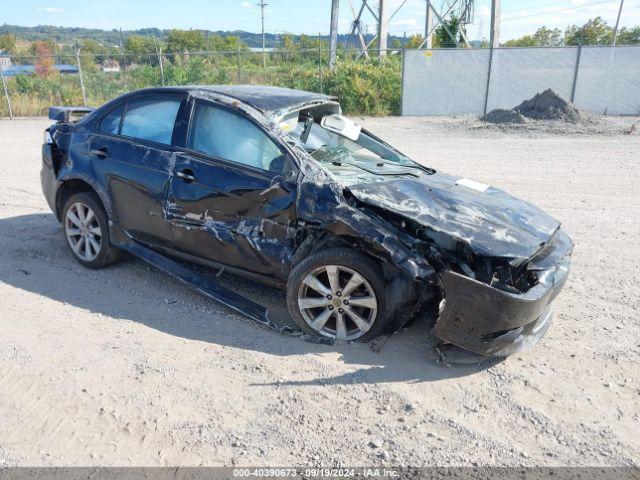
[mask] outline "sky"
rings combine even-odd
[[[193,29],[260,31],[260,11],[256,0],[67,0],[0,0],[0,23],[14,24],[26,26],[49,25],[106,29],[121,28],[125,30],[147,27]],[[620,0],[502,0],[501,42],[532,33],[540,26],[563,29],[569,24],[581,24],[596,16],[601,16],[611,25],[615,24]],[[265,0],[265,30],[272,33],[328,34],[331,0]],[[424,29],[425,0],[408,0],[390,21],[389,32],[398,35],[420,33]],[[476,0],[474,22],[466,27],[470,40],[488,38],[490,18],[490,0]],[[640,0],[625,0],[620,25],[640,25]],[[348,33],[353,18],[349,0],[340,0],[340,14],[339,33]],[[363,23],[371,34],[377,26],[374,19],[370,14],[363,17]],[[388,0],[391,14],[404,0]],[[453,0],[432,0],[435,6],[440,8]],[[361,0],[350,0],[357,10]],[[377,0],[369,0],[375,7]]]

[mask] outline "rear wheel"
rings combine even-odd
[[[83,192],[71,196],[65,204],[62,215],[64,231],[68,245],[73,256],[78,262],[89,268],[101,268],[115,262],[119,257],[119,251],[110,242],[107,216],[98,197],[90,192]]]
[[[386,323],[386,315],[384,307],[384,284],[382,274],[378,265],[363,254],[346,248],[337,248],[320,252],[307,258],[293,268],[287,286],[287,302],[290,313],[300,328],[308,333],[320,335],[338,340],[367,340],[373,338],[383,330]]]

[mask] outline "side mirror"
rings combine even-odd
[[[297,178],[297,171],[295,170],[288,170],[282,172],[282,175],[285,181],[290,182],[294,182]]]
[[[297,174],[294,162],[290,159],[288,155],[282,155],[277,157],[272,160],[269,166],[269,171],[280,174],[284,180],[288,181],[295,180],[297,176]]]

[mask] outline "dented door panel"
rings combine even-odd
[[[178,155],[170,182],[166,205],[166,218],[172,229],[173,248],[184,253],[249,271],[284,278],[288,273],[293,246],[295,213],[295,186],[284,182],[282,177],[266,173],[262,174],[249,169],[211,160],[193,153]]]

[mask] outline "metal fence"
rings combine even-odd
[[[167,85],[224,84],[262,84],[291,87],[326,93],[334,93],[336,86],[330,91],[329,50],[320,48],[294,49],[261,52],[244,49],[231,52],[214,51],[189,53],[167,53],[94,55],[82,51],[76,55],[24,56],[0,56],[0,65],[3,91],[0,95],[0,117],[45,115],[49,105],[99,105],[123,93],[136,89]],[[402,53],[401,49],[387,49],[386,69],[394,78],[395,91],[398,99],[395,111],[399,111]],[[372,69],[380,63],[371,62],[355,49],[338,51],[337,65],[368,64]],[[378,56],[378,50],[369,52],[372,58]]]
[[[640,115],[640,46],[584,46],[586,47],[465,49],[407,50],[404,56],[402,110],[402,115],[438,115],[483,114],[495,108],[511,109],[537,93],[550,88],[564,98],[573,101],[577,107],[596,114]]]
[[[264,53],[247,50],[174,54],[167,53],[100,55],[85,53],[44,57],[11,57],[0,54],[2,89],[0,101],[0,117],[45,115],[50,105],[99,105],[121,94],[135,89],[165,85],[206,84],[268,84],[339,95],[349,111],[369,114],[438,115],[482,114],[495,108],[511,108],[549,87],[579,107],[596,114],[640,114],[640,46],[631,46],[600,47],[514,48],[476,49],[388,50],[386,62],[369,61],[356,50],[339,51],[338,70],[328,69],[329,51],[321,48],[271,51]],[[340,70],[341,61],[357,66],[355,70]],[[376,75],[376,83],[366,84],[362,81]],[[382,108],[375,105],[379,101],[386,102]]]

